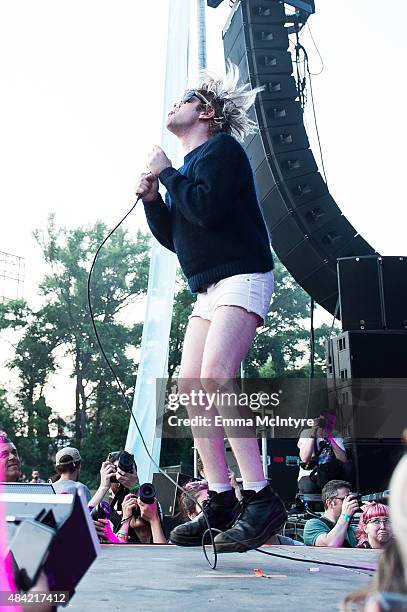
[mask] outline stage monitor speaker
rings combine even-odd
[[[180,492],[171,481],[170,482],[163,473],[155,473],[153,476],[153,484],[157,492],[157,498],[162,508],[164,515],[173,517],[177,515],[179,511],[178,500]],[[185,474],[178,472],[168,472],[168,475],[181,487],[187,482],[191,480],[191,477]]]
[[[42,568],[47,577],[50,591],[66,591],[71,599],[78,583],[96,558],[100,550],[98,539],[83,492],[79,489],[76,495],[58,494],[52,495],[2,492],[0,496],[0,503],[5,505],[7,537],[11,554],[16,546],[17,568],[19,575],[28,567],[37,575]],[[21,539],[31,533],[36,525],[44,531],[43,527],[54,536],[49,538],[49,547],[43,561],[38,558],[38,568],[33,569],[32,565],[35,561],[27,541],[25,543],[27,556],[25,557]],[[26,520],[30,522],[31,531],[25,528],[20,532],[20,528]],[[37,536],[44,538],[44,534]]]
[[[304,127],[303,114],[293,73],[284,5],[277,0],[245,0],[237,3],[224,29],[223,36],[225,57],[239,66],[241,81],[250,83],[252,87],[265,86],[256,98],[255,111],[249,116],[259,124],[259,134],[247,136],[244,144],[253,169],[260,204],[276,254],[295,279],[316,301],[334,315],[338,298],[336,258],[350,256],[374,254],[374,250],[357,232],[341,213],[318,170]],[[395,318],[400,317],[395,308]]]

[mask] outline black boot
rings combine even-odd
[[[204,501],[202,505],[210,525],[212,527],[223,531],[232,525],[238,515],[239,509],[239,503],[236,498],[234,489],[219,493],[212,491],[208,491],[208,498]],[[170,534],[170,541],[175,544],[181,546],[201,546],[203,533],[209,528],[202,512],[196,518],[191,521],[177,526]]]
[[[214,540],[217,552],[221,553],[228,552],[246,552],[250,549],[259,547],[282,528],[287,518],[287,513],[284,504],[278,495],[268,485],[257,493],[253,491],[242,491],[244,496],[241,511],[232,527],[223,533],[216,536]],[[229,538],[228,533],[233,539]]]

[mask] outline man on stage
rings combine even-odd
[[[241,362],[246,356],[258,327],[262,325],[267,314],[273,290],[273,262],[268,235],[257,199],[252,171],[247,156],[237,140],[254,131],[256,126],[246,115],[259,90],[237,85],[239,76],[237,67],[229,65],[226,79],[205,78],[195,89],[187,91],[168,114],[167,127],[180,141],[185,152],[184,165],[176,171],[162,149],[156,145],[149,155],[147,164],[150,172],[141,177],[137,190],[142,197],[149,226],[153,234],[162,245],[176,253],[191,290],[198,295],[185,335],[179,378],[181,392],[196,391],[199,385],[208,393],[231,388]],[[211,526],[222,531],[215,539],[218,552],[242,552],[261,545],[282,527],[286,519],[285,506],[265,480],[255,431],[236,433],[236,428],[207,428],[203,434],[201,428],[192,428],[196,446],[202,459],[209,486],[209,495],[204,507]],[[174,528],[170,541],[183,546],[200,545],[207,525],[201,513],[197,519]],[[239,505],[229,481],[224,449],[224,436],[229,439],[243,479],[243,502]],[[166,202],[158,194],[159,179],[167,189]],[[219,415],[225,408],[216,405]]]

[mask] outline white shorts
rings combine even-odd
[[[197,298],[192,312],[189,318],[196,316],[211,321],[215,311],[220,306],[239,306],[247,311],[256,313],[260,318],[258,326],[263,325],[266,316],[268,312],[274,287],[274,278],[273,271],[262,273],[249,273],[236,275],[228,277],[208,286],[204,292],[198,293]]]

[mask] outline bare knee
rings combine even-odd
[[[202,370],[200,379],[200,383],[203,389],[208,393],[214,393],[222,388],[230,386],[231,381],[234,379],[234,374],[232,374],[228,368],[224,368],[218,363],[210,367],[211,364],[207,367]]]

